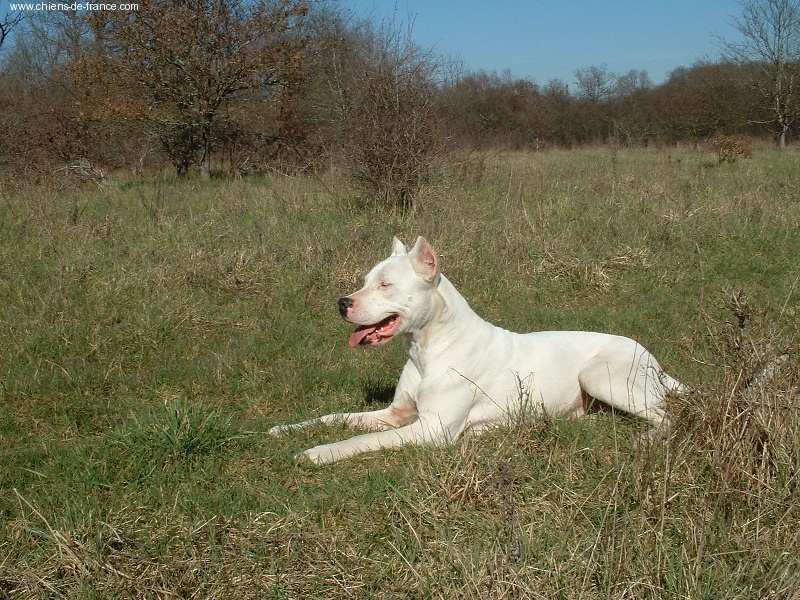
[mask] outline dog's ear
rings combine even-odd
[[[429,243],[422,237],[418,237],[414,247],[409,253],[414,271],[428,281],[433,281],[439,278],[439,271],[438,258]]]
[[[393,238],[392,245],[391,256],[399,256],[406,255],[408,252],[404,244],[395,236]]]

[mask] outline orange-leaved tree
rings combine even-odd
[[[94,13],[90,19],[95,37],[104,50],[96,71],[104,80],[124,91],[130,101],[142,103],[135,111],[127,111],[130,117],[142,120],[174,165],[179,176],[185,176],[192,165],[200,163],[203,176],[208,176],[213,143],[221,113],[246,93],[249,101],[273,102],[300,77],[305,37],[302,33],[302,23],[309,9],[299,0],[182,0],[166,3],[155,0],[142,0],[137,11],[110,11]]]

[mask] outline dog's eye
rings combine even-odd
[[[379,283],[378,288],[381,289],[387,289],[393,286],[392,285],[392,284],[388,282],[383,281]]]

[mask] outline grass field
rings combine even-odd
[[[177,182],[162,178],[4,192],[0,213],[0,598],[364,598],[705,599],[800,598],[800,366],[797,352],[800,293],[800,156],[761,149],[752,159],[721,165],[701,150],[597,150],[482,157],[466,164],[422,199],[412,215],[363,207],[335,177]],[[443,270],[482,317],[511,330],[590,329],[633,336],[650,349],[669,373],[693,387],[692,394],[671,401],[676,433],[665,445],[635,449],[641,422],[607,414],[575,421],[530,416],[512,427],[461,440],[448,448],[411,448],[373,454],[321,469],[293,462],[295,451],[348,435],[344,430],[316,428],[275,439],[265,434],[270,426],[337,410],[353,410],[385,403],[404,361],[401,343],[370,351],[348,349],[349,326],[337,316],[336,299],[358,288],[367,269],[386,256],[393,233],[408,242],[424,234],[440,254]]]

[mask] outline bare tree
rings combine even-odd
[[[613,90],[616,97],[623,98],[631,96],[638,92],[652,89],[654,85],[646,70],[630,70],[629,72],[618,77],[615,82]]]
[[[22,21],[24,17],[23,13],[11,14],[13,13],[7,13],[0,20],[0,49],[2,46],[12,29]]]
[[[59,85],[64,85],[60,78],[65,67],[80,58],[91,44],[91,33],[84,14],[68,9],[63,10],[41,11],[28,15],[17,32],[10,48],[5,67],[7,72],[24,72],[26,79],[41,79],[58,80]]]
[[[568,84],[562,80],[557,78],[553,78],[548,81],[543,90],[544,94],[547,96],[568,99],[570,96]]]
[[[609,72],[606,64],[602,64],[581,68],[575,71],[578,97],[594,102],[597,102],[609,99],[612,95],[614,88],[614,84],[617,78],[613,73]]]
[[[742,36],[741,42],[720,40],[726,58],[737,63],[759,66],[760,72],[756,85],[763,96],[777,128],[779,146],[785,148],[787,135],[793,123],[800,118],[800,100],[797,96],[800,86],[800,0],[744,0],[742,4],[742,14],[732,20],[732,24]]]

